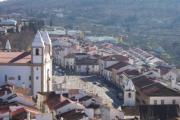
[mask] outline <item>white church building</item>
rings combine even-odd
[[[38,31],[32,43],[32,48],[30,52],[29,51],[25,52],[13,52],[11,51],[11,47],[9,41],[7,41],[5,49],[5,51],[0,51],[0,85],[3,85],[9,83],[9,84],[13,84],[17,86],[26,88],[31,89],[31,94],[35,97],[38,91],[39,92],[44,92],[51,91],[52,89],[52,47],[51,40],[49,37],[48,33],[44,31],[40,32]]]

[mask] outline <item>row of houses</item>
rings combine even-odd
[[[180,102],[180,95],[179,91],[175,88],[175,84],[177,80],[177,76],[176,69],[174,68],[168,68],[164,66],[160,66],[152,67],[144,65],[145,66],[137,66],[132,64],[127,61],[129,60],[123,61],[122,59],[118,59],[116,62],[111,60],[112,59],[106,60],[108,59],[102,60],[102,58],[100,64],[104,62],[109,64],[109,65],[103,68],[102,69],[101,75],[106,79],[124,91],[124,105],[127,106],[134,106],[139,104],[141,105],[145,104],[149,105],[158,104],[175,104],[180,105],[179,100]],[[164,83],[164,81],[168,81],[172,84],[169,86]],[[110,56],[113,58],[114,55]]]
[[[29,95],[30,90],[26,89],[28,88],[17,87],[11,84],[5,84],[7,85],[0,86],[0,119],[5,120],[13,119],[16,120],[50,120],[62,120],[60,119],[67,120],[111,120],[118,119],[116,120],[124,119],[124,114],[122,110],[120,109],[116,109],[106,106],[102,104],[102,99],[99,97],[95,95],[89,94],[82,90],[78,89],[68,89],[60,91],[44,92],[39,92],[36,98],[34,99],[31,97]]]

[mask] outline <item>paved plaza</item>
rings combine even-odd
[[[110,82],[109,84],[105,79],[97,77],[96,75],[87,76],[75,75],[64,75],[62,76],[54,76],[53,87],[55,91],[57,91],[63,88],[63,89],[67,88],[68,89],[82,89],[88,93],[89,93],[100,96],[103,100],[103,103],[113,107],[117,108],[123,104],[123,101],[116,96],[121,92],[120,90],[112,86]]]

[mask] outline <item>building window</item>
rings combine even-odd
[[[8,78],[6,74],[5,77],[5,82],[7,82]]]
[[[163,105],[164,104],[164,100],[161,100],[161,104]]]
[[[36,70],[38,70],[38,67],[36,67]]]
[[[29,85],[29,88],[31,88],[31,85]]]
[[[31,81],[31,76],[29,76],[29,80]]]
[[[21,76],[19,74],[18,79],[19,80],[21,80]]]
[[[157,105],[157,100],[154,100],[154,105]]]
[[[35,51],[36,55],[39,55],[39,50],[38,47]]]
[[[36,80],[40,79],[38,78],[40,77],[36,76]]]
[[[174,100],[173,99],[172,104],[176,104],[176,100]]]
[[[128,93],[128,97],[131,98],[131,93]]]

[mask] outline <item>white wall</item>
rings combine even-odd
[[[79,109],[84,109],[84,107],[78,103],[72,102],[73,103],[69,103],[69,104],[62,107],[56,110],[57,114],[61,114],[72,110]]]
[[[136,100],[136,95],[135,97],[136,91],[124,91],[124,106],[135,106]],[[131,97],[129,97],[129,92],[131,95]]]
[[[157,104],[161,104],[161,100],[164,100],[164,104],[173,104],[173,102],[171,101],[176,100],[176,104],[180,105],[180,96],[178,97],[165,97],[161,96],[163,97],[150,97],[150,102],[149,100],[150,103],[148,104],[154,105],[154,100],[157,100]]]
[[[41,66],[34,66],[33,69],[34,76],[33,77],[34,80],[33,87],[34,85],[33,94],[35,96],[37,92],[41,91],[41,83],[42,79],[41,74],[42,74],[42,70]],[[37,78],[38,78],[38,79],[37,80]]]
[[[124,113],[123,112],[116,109],[112,109],[114,108],[110,109],[110,120],[116,120],[117,118],[122,119],[124,119]]]
[[[94,117],[94,109],[90,108],[86,108],[85,110],[85,114],[89,117],[87,118],[93,119]]]
[[[88,65],[89,71],[89,73],[95,73],[99,72],[99,65]],[[76,67],[76,72],[83,73],[85,73],[87,70],[87,65],[81,65],[79,66],[81,67],[77,67],[80,65],[77,66]],[[93,68],[93,66],[94,66],[94,67]]]
[[[36,120],[52,120],[53,118],[51,113],[43,113],[45,114],[40,114],[36,115]]]
[[[68,67],[69,66],[70,67],[71,65],[74,70],[74,63],[75,59],[73,58],[65,58],[65,66]]]
[[[29,88],[30,83],[31,85],[31,80],[29,80],[30,75],[32,80],[31,71],[31,66],[13,66],[1,65],[0,68],[0,85],[4,84],[5,82],[5,75],[7,75],[8,79],[10,78],[14,78],[14,80],[8,80],[9,83],[11,83],[15,84],[20,87],[22,87],[24,82],[26,88]],[[18,80],[18,76],[20,75],[21,76],[21,80]]]
[[[30,106],[34,106],[36,104],[30,100],[29,100],[22,96],[18,96],[10,100],[9,101],[9,102],[13,102],[16,101],[25,105]]]

